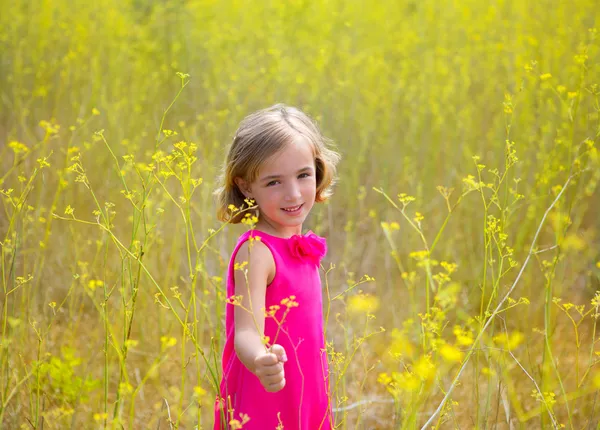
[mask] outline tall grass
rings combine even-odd
[[[210,428],[223,346],[226,266],[236,237],[245,229],[216,222],[212,194],[221,161],[239,121],[251,111],[279,102],[297,105],[315,117],[343,155],[339,182],[331,201],[314,209],[306,227],[328,238],[329,252],[323,266],[326,327],[334,407],[338,428],[586,428],[600,422],[597,319],[600,304],[599,199],[600,68],[597,24],[600,10],[594,1],[552,2],[482,1],[420,2],[216,2],[212,1],[120,2],[109,0],[99,3],[13,2],[0,13],[0,113],[1,267],[0,428]]]

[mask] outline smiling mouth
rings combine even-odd
[[[288,212],[288,213],[292,213],[297,212],[302,208],[303,204],[298,205],[293,207],[284,208],[281,208],[282,210]]]

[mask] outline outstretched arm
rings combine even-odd
[[[236,306],[234,315],[235,327],[235,350],[240,360],[248,370],[257,376],[267,391],[279,391],[285,384],[283,364],[287,359],[284,349],[279,345],[274,345],[268,352],[263,342],[265,316],[264,314],[266,287],[275,274],[275,265],[272,254],[266,245],[259,241],[254,241],[251,246],[247,241],[239,248],[235,261],[240,265],[247,260],[246,273],[242,270],[235,270],[235,295],[242,295],[242,306]]]

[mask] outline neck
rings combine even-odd
[[[262,219],[256,224],[255,228],[266,233],[279,237],[288,238],[294,235],[302,235],[302,225],[295,226],[282,228],[281,226],[276,226],[271,223],[268,220]]]

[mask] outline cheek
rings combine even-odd
[[[271,188],[267,188],[262,194],[262,198],[264,205],[269,206],[277,206],[282,197],[280,194],[280,187],[275,187]]]
[[[313,180],[307,181],[303,184],[303,188],[302,188],[304,196],[305,195],[311,195],[314,197],[316,194],[316,182],[313,178]]]

